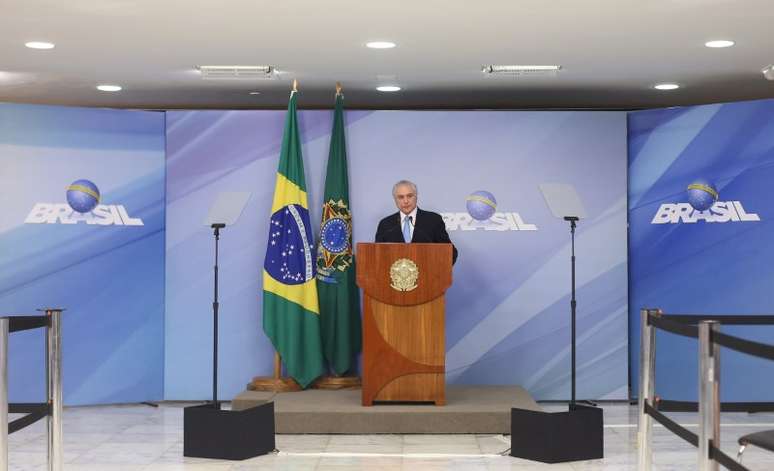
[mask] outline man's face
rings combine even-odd
[[[417,205],[417,196],[411,186],[407,185],[399,185],[396,189],[394,195],[395,203],[399,210],[405,214],[411,213]]]

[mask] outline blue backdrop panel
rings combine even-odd
[[[577,236],[578,272],[578,394],[586,398],[625,398],[627,393],[626,114],[618,112],[472,112],[353,111],[345,113],[355,242],[373,240],[378,219],[396,211],[391,196],[392,184],[405,177],[419,184],[419,207],[442,213],[461,255],[454,269],[454,284],[447,294],[447,380],[461,384],[523,384],[539,399],[569,398],[569,266],[570,243],[568,223],[552,217],[537,187],[541,182],[573,183],[585,204],[590,218],[581,222]],[[220,392],[225,399],[237,394],[254,375],[271,375],[273,351],[261,328],[261,273],[285,111],[186,111],[167,113],[167,237],[165,399],[203,399],[211,395],[213,236],[203,223],[210,205],[221,191],[249,191],[253,194],[239,222],[221,233]],[[312,221],[318,225],[331,127],[331,111],[304,111],[299,114]],[[488,191],[498,200],[495,216],[487,222],[475,222],[466,211],[466,197],[478,190]]]
[[[629,249],[633,385],[638,385],[639,308],[658,307],[669,313],[698,314],[774,314],[774,298],[772,294],[774,254],[774,204],[770,195],[774,171],[774,100],[759,101],[637,112],[629,114],[629,209],[630,231]],[[661,332],[657,338],[657,392],[665,398],[691,400],[697,398],[697,342]],[[721,398],[725,401],[770,401],[774,382],[774,364],[723,349],[722,353]],[[709,213],[698,213],[688,203],[687,186],[697,182],[709,183],[717,189],[718,201]],[[735,327],[723,329],[733,334],[769,343],[774,336],[774,327]]]
[[[157,400],[163,398],[164,218],[164,113],[0,104],[0,158],[3,198],[0,222],[0,314],[35,314],[35,309],[48,306],[66,308],[63,319],[63,381],[65,404],[84,404]],[[10,345],[10,400],[18,402],[42,401],[45,391],[43,330],[12,333]],[[72,210],[66,196],[69,185],[82,178],[94,183],[101,194],[100,206],[82,215]]]

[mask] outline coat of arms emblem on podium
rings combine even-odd
[[[401,291],[411,291],[417,288],[417,283],[419,272],[417,265],[412,260],[403,258],[397,260],[391,265],[390,269],[391,287],[396,290]]]

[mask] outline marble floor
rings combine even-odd
[[[509,446],[509,437],[494,435],[276,435],[278,453],[238,462],[189,458],[183,457],[183,407],[190,404],[163,403],[157,408],[140,405],[73,407],[64,409],[64,454],[66,470],[97,470],[101,471],[146,470],[238,471],[263,470],[524,470],[549,469],[559,471],[588,470],[636,470],[636,409],[628,404],[604,404],[605,424],[605,458],[601,460],[549,465],[498,455]],[[9,436],[9,470],[46,470],[45,420],[39,422]],[[654,430],[654,470],[696,470],[696,450],[658,425]],[[737,454],[736,438],[747,433],[774,428],[774,413],[749,414],[743,413],[723,413],[721,433],[723,450],[732,456]],[[753,470],[774,470],[774,454],[750,447],[745,454],[744,464]],[[670,413],[671,417],[695,431],[697,419],[696,413]],[[543,405],[545,410],[566,410],[565,406]]]

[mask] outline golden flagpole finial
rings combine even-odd
[[[292,90],[293,92],[297,92],[298,90],[298,80],[296,79],[294,79],[293,82]]]
[[[337,81],[336,84],[336,96],[341,95],[342,89],[343,89],[341,84],[342,83]]]

